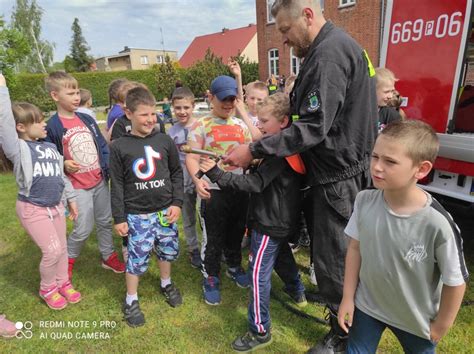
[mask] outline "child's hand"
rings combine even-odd
[[[180,208],[176,206],[170,206],[167,211],[166,217],[168,222],[171,224],[171,223],[175,223],[179,219],[181,212],[181,208]]]
[[[80,164],[73,160],[65,160],[64,163],[64,168],[67,173],[73,173],[77,172],[80,168]]]
[[[77,204],[75,201],[70,201],[72,202],[68,202],[68,206],[69,214],[68,218],[73,221],[77,219],[78,215],[78,211]]]
[[[129,230],[127,222],[123,222],[123,223],[113,225],[116,232],[119,236],[124,237],[128,236],[128,230]]]
[[[0,87],[5,86],[6,86],[6,80],[2,73],[0,73]]]
[[[215,166],[216,166],[216,162],[212,159],[207,157],[202,157],[200,160],[200,170],[203,170],[201,171],[206,172],[210,170]]]
[[[241,70],[240,66],[238,62],[229,58],[227,65],[231,73],[234,77],[240,77],[241,75]]]
[[[209,186],[208,182],[202,179],[197,179],[195,182],[196,190],[197,194],[202,198],[200,199],[210,199],[211,197],[211,195],[209,191]]]
[[[437,343],[439,342],[444,335],[448,332],[450,326],[446,326],[441,323],[436,318],[430,325],[430,332],[431,340]]]
[[[355,308],[353,299],[348,300],[344,298],[343,298],[338,311],[338,323],[341,328],[347,333],[349,333],[349,329],[352,325],[353,317]],[[347,317],[347,322],[346,319],[346,315]]]

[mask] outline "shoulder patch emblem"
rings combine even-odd
[[[309,102],[307,111],[308,110],[310,112],[314,112],[318,110],[320,106],[320,101],[317,95],[317,93],[315,90],[308,95],[308,102]]]

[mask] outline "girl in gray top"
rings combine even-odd
[[[74,289],[68,277],[68,259],[66,247],[66,229],[65,210],[62,198],[64,192],[69,208],[69,218],[74,220],[77,216],[77,210],[74,190],[63,172],[63,158],[59,153],[55,145],[47,142],[39,141],[46,137],[45,123],[42,113],[36,106],[26,103],[18,103],[11,105],[8,89],[5,82],[5,78],[0,73],[0,143],[5,154],[14,164],[14,172],[19,190],[16,205],[16,211],[22,225],[36,244],[41,249],[42,257],[40,264],[40,273],[41,279],[39,295],[49,307],[55,310],[63,309],[69,303],[78,303],[81,299],[81,294]]]

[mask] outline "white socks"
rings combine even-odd
[[[138,294],[136,293],[132,295],[129,295],[127,292],[126,301],[127,305],[131,305],[133,301],[137,300],[138,302]]]
[[[171,284],[171,278],[163,279],[161,277],[161,287],[164,288],[169,285]]]

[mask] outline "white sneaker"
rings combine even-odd
[[[317,281],[314,268],[314,264],[312,262],[309,268],[310,283],[316,286],[317,286]]]

